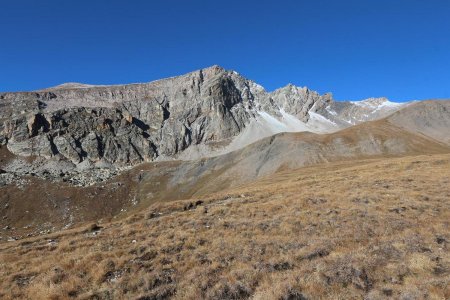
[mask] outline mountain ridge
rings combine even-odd
[[[322,95],[305,87],[300,88],[291,84],[269,93],[262,86],[236,72],[216,65],[179,76],[143,83],[124,85],[96,86],[73,83],[33,92],[0,93],[0,102],[3,108],[0,114],[0,143],[6,146],[17,157],[14,163],[7,167],[12,170],[24,169],[23,157],[34,157],[38,176],[56,178],[70,178],[79,174],[93,172],[92,177],[104,178],[97,173],[116,175],[125,169],[143,162],[179,159],[190,160],[216,156],[240,149],[260,139],[282,132],[308,131],[318,133],[330,133],[364,122],[382,118],[410,104],[383,105],[388,101],[384,98],[370,99],[359,103],[334,101],[330,93]]]
[[[0,176],[0,201],[8,203],[8,220],[0,220],[0,224],[14,227],[18,238],[30,233],[34,235],[49,229],[48,224],[52,225],[51,230],[66,228],[82,222],[104,218],[108,219],[144,208],[157,203],[192,198],[200,199],[213,193],[249,184],[255,180],[281,172],[315,166],[319,168],[330,163],[349,162],[360,160],[385,159],[396,157],[413,157],[419,155],[437,155],[450,153],[450,145],[444,142],[450,137],[448,130],[441,141],[423,134],[427,127],[436,128],[442,121],[438,118],[433,118],[421,127],[406,129],[403,120],[392,115],[384,119],[362,123],[333,133],[321,134],[305,132],[279,133],[262,139],[235,151],[212,157],[205,157],[196,160],[160,161],[143,163],[116,173],[112,178],[104,176],[102,182],[89,182],[83,181],[89,172],[85,170],[65,181],[57,178],[31,175],[40,171],[29,161],[19,169],[14,169],[6,162],[17,159],[5,148],[0,147],[0,168],[4,171]],[[432,113],[444,112],[447,119],[450,115],[450,101],[437,104],[446,108],[431,111]],[[408,106],[400,115],[408,115],[425,109]],[[34,223],[33,227],[24,229],[29,223]],[[17,213],[25,211],[30,214]],[[425,105],[434,104],[428,101]]]

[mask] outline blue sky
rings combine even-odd
[[[165,77],[178,75],[215,64],[234,70],[261,84],[269,91],[290,83],[301,86],[307,86],[322,93],[331,92],[339,100],[355,100],[375,96],[385,96],[395,101],[432,98],[450,98],[450,1],[426,0],[386,0],[234,1],[113,1],[0,0],[0,91],[32,90],[68,82],[79,82],[95,84],[109,84],[145,82]]]

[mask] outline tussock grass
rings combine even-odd
[[[450,154],[334,163],[279,173],[250,184],[199,199],[156,204],[120,222],[93,224],[55,234],[0,245],[0,298],[41,299],[333,299],[383,299],[389,297],[405,299],[450,299],[449,221],[450,217]]]

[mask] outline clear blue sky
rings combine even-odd
[[[386,96],[395,101],[432,98],[450,98],[450,0],[381,0],[237,1],[192,0],[176,1],[124,1],[0,0],[0,91],[32,90],[68,82],[79,82],[95,84],[110,84],[144,82],[184,73],[215,64],[237,71],[263,85],[269,91],[290,83],[301,86],[307,86],[322,93],[331,91],[336,99],[361,99],[373,96]]]

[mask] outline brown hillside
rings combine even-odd
[[[264,139],[237,151],[216,157],[193,161],[164,162],[143,164],[106,182],[89,187],[74,187],[67,183],[47,181],[29,176],[24,176],[24,185],[8,185],[1,187],[0,202],[0,235],[3,241],[10,237],[22,238],[28,235],[36,235],[46,231],[52,231],[73,226],[80,222],[103,219],[108,220],[126,215],[130,212],[144,208],[155,202],[170,201],[205,195],[250,182],[260,177],[270,175],[283,170],[291,170],[305,166],[331,162],[368,158],[405,156],[427,154],[450,153],[450,147],[421,134],[416,134],[392,124],[387,119],[365,123],[331,134],[322,135],[309,133],[288,133],[280,134]],[[3,159],[8,160],[8,153],[3,147]]]
[[[0,244],[0,297],[28,299],[164,299],[377,299],[389,297],[407,299],[446,299],[450,297],[449,215],[450,183],[450,155],[430,155],[333,163],[283,172],[235,189],[198,199],[155,204],[123,221],[82,227],[45,236]]]

